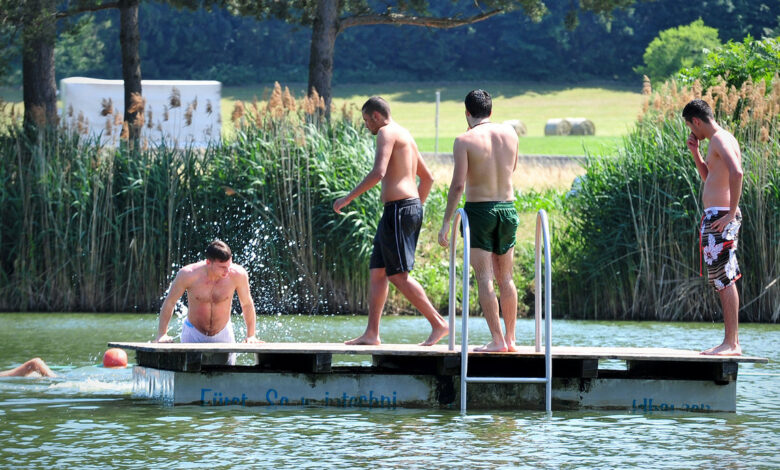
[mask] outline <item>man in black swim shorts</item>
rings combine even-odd
[[[372,97],[363,105],[362,114],[366,127],[377,137],[375,161],[372,171],[346,196],[335,201],[333,207],[337,213],[354,199],[380,182],[382,186],[381,199],[385,205],[374,241],[374,247],[370,260],[369,317],[366,331],[359,337],[345,342],[346,344],[375,345],[380,344],[379,327],[382,312],[391,282],[421,312],[431,325],[432,333],[421,345],[426,346],[435,344],[449,332],[447,323],[435,309],[419,283],[408,274],[414,266],[414,256],[423,216],[422,204],[428,196],[433,183],[432,175],[423,160],[411,134],[392,119],[388,103],[380,97]],[[416,182],[417,175],[420,179],[419,187]]]

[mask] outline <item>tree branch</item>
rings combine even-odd
[[[405,25],[421,26],[442,29],[448,29],[482,21],[496,15],[504,12],[503,8],[481,13],[481,14],[461,19],[434,17],[407,16],[402,14],[392,13],[348,17],[340,20],[339,31],[355,26],[382,24]]]
[[[98,5],[80,7],[72,10],[57,12],[56,17],[58,19],[67,17],[82,13],[89,12],[93,12],[102,10],[109,9],[119,8],[119,2],[115,2]]]

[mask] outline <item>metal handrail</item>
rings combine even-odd
[[[543,238],[544,270],[544,291],[545,339],[545,364],[546,386],[546,412],[551,412],[552,383],[551,336],[551,279],[552,265],[551,261],[549,227],[547,213],[543,209],[538,211],[537,215],[535,245],[535,351],[540,353],[540,343],[541,337],[540,328],[542,304],[541,259],[542,253],[540,249],[540,238]]]
[[[460,222],[463,228],[464,247],[463,258],[462,293],[462,311],[464,316],[468,316],[469,295],[470,237],[470,230],[468,218],[463,208],[457,210],[454,216],[450,244],[449,278],[450,282],[449,291],[449,350],[454,351],[455,311],[456,306],[455,297],[455,249],[457,236],[456,232]]]
[[[467,215],[463,209],[458,209],[454,217],[450,245],[450,272],[449,323],[450,331],[449,350],[454,350],[455,296],[455,246],[456,232],[459,222],[462,226],[464,243],[462,290],[461,379],[461,411],[466,412],[467,383],[545,383],[545,410],[551,413],[552,383],[551,336],[551,264],[548,220],[546,211],[540,210],[537,215],[535,246],[535,298],[537,299],[535,309],[535,352],[541,352],[541,322],[542,294],[540,237],[543,242],[543,251],[545,262],[544,294],[545,332],[545,378],[493,377],[468,377],[468,326],[469,306],[468,299],[470,248],[470,230]]]

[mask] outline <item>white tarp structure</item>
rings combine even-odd
[[[142,96],[145,101],[141,139],[144,144],[153,145],[163,142],[169,146],[184,147],[188,146],[203,147],[220,139],[221,127],[220,107],[221,93],[221,82],[215,81],[142,80]],[[124,108],[124,95],[123,80],[104,80],[80,77],[72,77],[61,80],[60,98],[63,104],[62,119],[67,126],[85,135],[99,136],[103,145],[118,145],[122,131]]]

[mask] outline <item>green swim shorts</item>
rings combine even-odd
[[[465,202],[464,209],[468,218],[470,229],[471,240],[470,244],[471,248],[477,248],[500,255],[505,253],[515,245],[517,228],[519,224],[519,220],[513,201],[491,201],[489,202]]]

